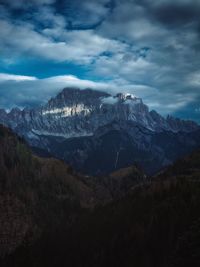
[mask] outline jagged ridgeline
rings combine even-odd
[[[147,174],[154,174],[165,166],[171,164],[178,158],[187,154],[200,146],[200,132],[199,127],[195,122],[182,120],[169,116],[166,119],[155,111],[150,111],[147,105],[145,105],[141,99],[131,94],[124,94],[120,93],[114,96],[104,92],[88,89],[82,90],[74,88],[65,88],[54,98],[50,99],[48,103],[39,108],[21,110],[16,108],[12,109],[8,114],[3,110],[0,111],[0,122],[12,128],[15,132],[24,137],[27,141],[39,155],[51,154],[56,157],[64,160],[69,163],[78,171],[91,175],[105,175],[118,169],[130,166],[136,164],[142,168]]]

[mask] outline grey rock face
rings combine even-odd
[[[131,122],[112,122],[111,124],[100,127],[92,136],[66,139],[52,136],[40,136],[34,146],[37,147],[42,145],[44,150],[47,150],[55,156],[71,164],[74,168],[82,173],[98,176],[105,175],[119,169],[129,166],[136,165],[143,170],[146,174],[150,175],[154,174],[162,169],[166,166],[171,164],[177,159],[187,154],[200,147],[200,130],[189,132],[172,132],[170,131],[154,132],[135,123]]]
[[[144,104],[142,100],[131,94],[124,94],[120,93],[115,96],[112,96],[104,92],[87,89],[83,90],[72,88],[65,88],[54,98],[50,99],[46,105],[37,108],[20,110],[16,108],[7,113],[3,110],[0,110],[0,122],[10,127],[17,133],[25,138],[31,146],[43,149],[55,156],[61,158],[70,163],[76,168],[87,173],[94,174],[101,174],[130,165],[134,162],[140,164],[147,171],[152,173],[158,170],[162,167],[173,162],[176,158],[191,150],[199,146],[199,140],[194,133],[198,132],[199,127],[195,122],[182,120],[169,116],[166,119],[155,111],[149,111],[148,106]],[[187,143],[187,150],[182,148]],[[177,151],[173,152],[175,145]]]
[[[182,131],[189,132],[198,128],[197,124],[193,122],[176,119],[172,117],[163,118],[163,117],[154,111],[149,112],[148,107],[141,101],[143,100],[132,95],[119,93],[114,97],[106,93],[89,89],[82,90],[71,88],[66,88],[54,98],[51,99],[47,104],[42,107],[34,109],[28,109],[20,110],[16,108],[11,110],[7,115],[4,111],[0,111],[0,122],[5,123],[17,132],[23,135],[28,139],[38,135],[62,136],[66,138],[85,136],[91,136],[100,127],[108,124],[114,121],[130,121],[135,122],[152,131],[159,131],[166,130],[176,132]]]

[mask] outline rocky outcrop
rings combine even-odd
[[[82,90],[71,88],[66,88],[54,98],[51,99],[47,104],[40,108],[19,110],[18,108],[14,108],[8,114],[4,111],[0,111],[0,122],[4,123],[29,140],[36,138],[39,135],[62,136],[66,138],[85,136],[91,136],[99,127],[107,125],[114,121],[128,121],[135,122],[144,127],[152,131],[162,131],[164,130],[176,132],[182,131],[189,132],[199,128],[194,122],[181,120],[170,117],[164,118],[154,111],[149,112],[148,107],[143,103],[142,99],[130,94],[124,94],[120,93],[115,96],[112,96],[106,93],[89,89]]]
[[[75,88],[65,88],[54,98],[50,99],[48,103],[44,106],[32,109],[27,109],[22,110],[15,108],[8,113],[0,109],[0,122],[10,127],[17,133],[25,138],[32,147],[42,149],[53,155],[66,161],[73,165],[77,170],[94,175],[103,175],[116,170],[136,163],[143,167],[147,173],[151,174],[157,171],[164,166],[171,164],[174,160],[199,147],[199,127],[195,122],[182,120],[171,116],[165,118],[155,111],[149,111],[148,106],[143,103],[142,99],[128,93],[127,94],[119,93],[113,96],[104,92],[88,89],[82,90]]]

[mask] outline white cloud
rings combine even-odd
[[[126,45],[114,40],[107,39],[98,35],[92,30],[85,30],[69,31],[60,29],[62,33],[60,38],[63,40],[54,41],[51,34],[55,34],[55,31],[51,29],[47,29],[43,31],[46,35],[46,36],[34,30],[33,25],[26,23],[22,25],[16,25],[8,22],[4,20],[0,20],[1,36],[1,43],[0,48],[2,52],[13,53],[11,54],[18,53],[39,56],[39,57],[46,58],[57,61],[72,61],[78,63],[84,64],[88,64],[101,54],[106,51],[117,53],[126,49]]]
[[[82,89],[87,88],[99,89],[100,90],[108,89],[108,83],[100,82],[96,82],[89,80],[79,79],[78,77],[71,75],[65,75],[61,76],[56,76],[44,79],[41,79],[40,82],[44,84],[44,89],[47,84],[49,89],[51,88],[53,89],[57,87],[60,90],[65,87],[78,87]]]
[[[38,23],[38,22],[45,28],[49,26],[52,29],[58,30],[60,29],[64,30],[67,25],[66,18],[61,15],[55,12],[53,7],[51,6],[42,6],[36,12],[32,14],[32,19],[33,21]]]
[[[95,90],[102,90],[114,95],[117,93],[125,91],[135,94],[140,97],[144,97],[146,99],[153,94],[156,95],[156,89],[147,86],[130,84],[127,80],[120,79],[104,82],[96,82],[89,80],[79,79],[78,77],[71,75],[55,76],[43,79],[36,79],[35,77],[23,76],[7,74],[0,74],[0,107],[6,108],[10,108],[16,106],[22,107],[43,104],[48,101],[51,97],[56,95],[59,91],[66,87],[77,87],[82,89],[87,88],[91,88]]]
[[[200,89],[200,71],[196,71],[196,72],[188,74],[188,77],[187,75],[186,80],[187,84],[190,84],[188,85],[193,86]]]
[[[135,58],[133,54],[134,53],[127,53],[123,52],[125,53],[119,53],[110,57],[106,57],[106,56],[98,58],[95,63],[93,70],[96,74],[107,77],[117,79],[124,79],[130,81],[128,82],[137,83],[145,83],[150,80],[152,80],[155,76],[158,69],[158,66],[152,62],[151,63],[148,59],[141,57]]]
[[[102,99],[102,102],[105,104],[110,104],[111,105],[117,103],[118,99],[111,96],[112,97],[107,97]]]
[[[146,45],[148,40],[148,45],[154,44],[162,44],[164,38],[170,31],[156,23],[151,21],[149,18],[145,8],[133,2],[129,1],[123,1],[117,5],[112,13],[102,24],[99,28],[99,32],[103,35],[109,38],[117,38],[135,44],[135,42],[140,45]]]
[[[37,78],[32,76],[15,75],[13,75],[15,74],[0,73],[0,82],[11,81],[32,81],[37,80]]]
[[[9,75],[4,74],[0,74],[0,108],[11,108],[15,106],[22,107],[38,105],[46,103],[52,96],[54,96],[65,87],[71,87],[88,88],[88,87],[101,90],[105,90],[108,88],[108,84],[95,82],[88,80],[81,80],[74,76],[70,75],[58,76],[42,79],[37,79],[34,77],[14,75],[8,74]],[[110,87],[112,88],[112,84]]]

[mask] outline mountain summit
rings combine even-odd
[[[182,120],[169,116],[166,119],[155,111],[149,111],[148,106],[143,103],[142,99],[128,93],[119,93],[114,96],[107,93],[91,89],[65,88],[55,97],[49,100],[47,104],[37,108],[21,110],[17,108],[12,109],[8,114],[4,110],[0,110],[0,122],[11,128],[21,136],[27,140],[31,146],[45,150],[57,157],[65,160],[81,171],[92,174],[101,174],[113,171],[117,169],[131,165],[134,162],[144,167],[147,172],[154,172],[160,168],[172,162],[179,156],[183,155],[199,144],[194,133],[199,130],[199,126],[195,122]],[[174,151],[173,143],[178,151]]]
[[[0,112],[0,122],[4,123],[26,137],[37,138],[38,135],[62,136],[66,138],[85,136],[91,136],[98,128],[106,125],[114,121],[124,121],[136,123],[152,131],[161,131],[166,130],[174,132],[184,131],[185,132],[189,132],[198,128],[197,124],[193,122],[176,119],[172,117],[164,118],[155,111],[149,112],[148,106],[143,103],[142,99],[130,94],[125,94],[119,93],[114,96],[103,92],[90,89],[81,90],[76,88],[65,88],[54,98],[50,99],[47,104],[39,108],[22,110],[15,108],[6,114],[4,110]]]

